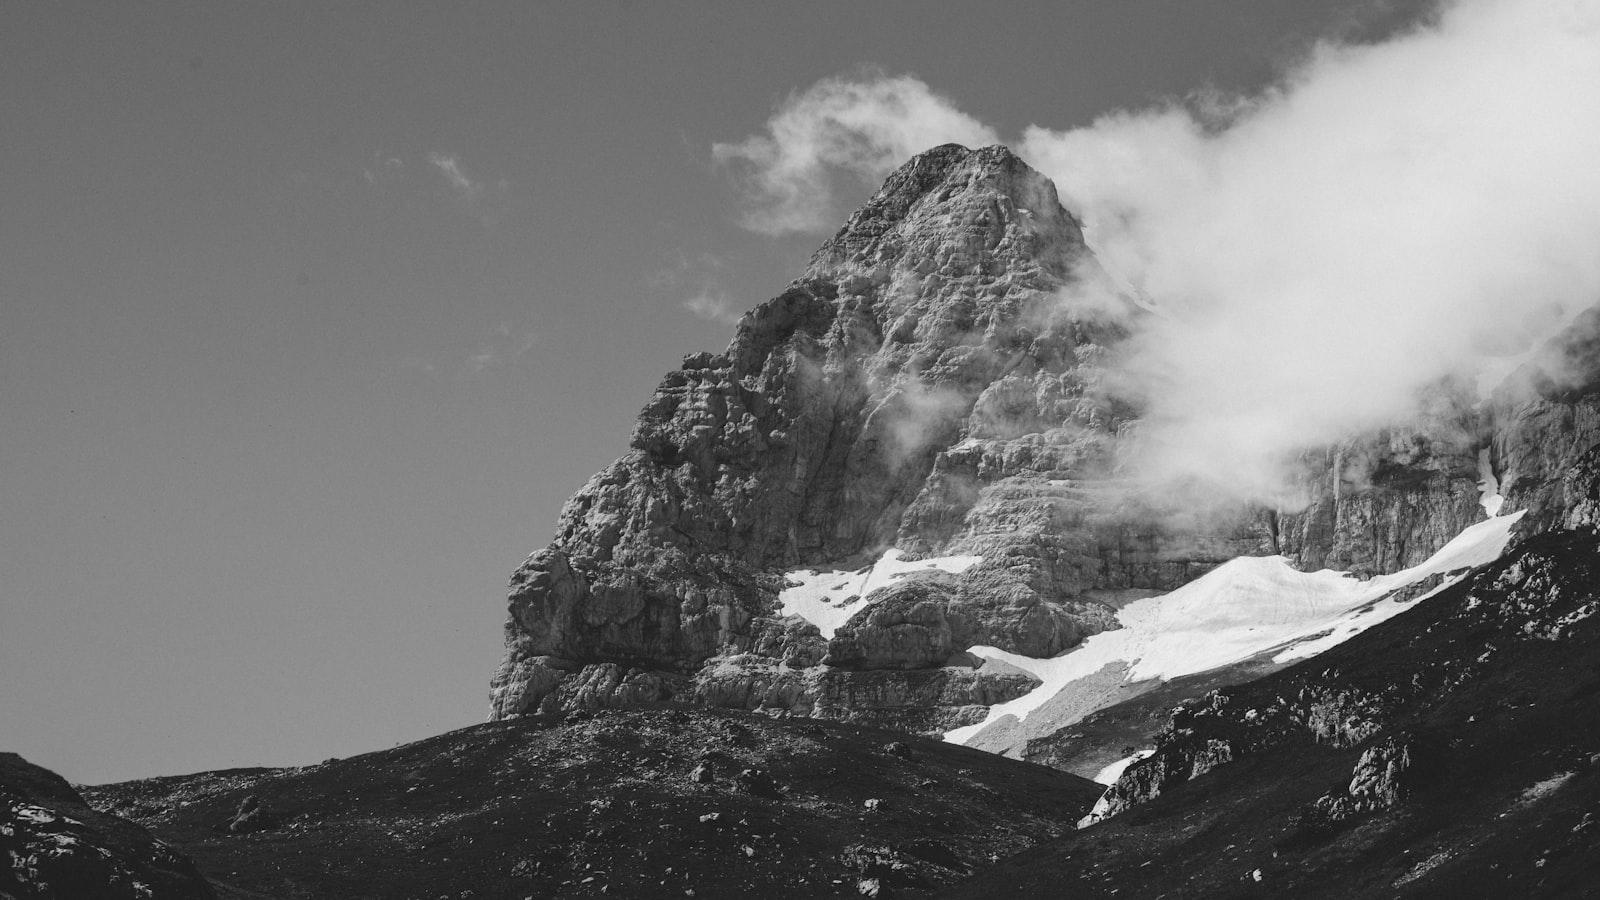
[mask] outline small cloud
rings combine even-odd
[[[372,185],[392,181],[403,177],[405,169],[405,163],[399,157],[378,152],[374,154],[373,161],[368,166],[363,168],[362,173],[363,180]]]
[[[722,257],[709,253],[691,255],[680,251],[673,262],[647,277],[646,282],[653,290],[675,293],[691,291],[691,295],[680,305],[698,318],[723,323],[735,323],[741,318],[742,309],[718,284],[728,264]]]
[[[724,323],[736,323],[741,317],[742,313],[732,300],[722,292],[708,289],[692,296],[683,302],[683,307],[698,318]]]
[[[496,225],[504,217],[506,197],[512,184],[506,179],[488,180],[474,177],[468,172],[456,154],[435,152],[427,154],[426,161],[441,175],[452,192],[484,226]]]
[[[827,230],[840,218],[836,196],[846,182],[854,188],[874,184],[915,154],[950,141],[974,147],[998,143],[996,131],[961,111],[922,81],[910,76],[890,77],[873,73],[863,80],[828,78],[790,97],[766,123],[765,133],[752,135],[737,143],[713,144],[713,160],[732,167],[745,191],[747,208],[742,223],[751,230],[767,234]]]
[[[481,342],[477,348],[464,362],[463,369],[467,374],[477,375],[488,370],[513,364],[533,349],[538,341],[538,333],[531,330],[517,332],[510,325],[502,324],[494,329],[490,337]]]
[[[459,157],[453,154],[439,153],[429,153],[426,158],[428,163],[435,167],[443,176],[449,185],[469,200],[475,199],[483,194],[484,184],[469,177],[463,169]]]
[[[686,283],[707,282],[727,268],[727,263],[723,258],[709,252],[692,255],[679,251],[672,263],[658,270],[646,279],[648,285],[654,289],[663,290],[679,287]]]

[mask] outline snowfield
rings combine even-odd
[[[948,732],[945,740],[964,744],[991,722],[1009,714],[1022,719],[1073,682],[1116,662],[1127,665],[1127,681],[1164,680],[1204,672],[1280,648],[1275,663],[1310,657],[1400,613],[1411,605],[1384,598],[1392,592],[1430,577],[1487,563],[1498,557],[1509,543],[1511,529],[1524,513],[1488,518],[1468,528],[1422,564],[1400,572],[1364,581],[1330,570],[1307,573],[1294,569],[1284,557],[1241,557],[1228,562],[1173,592],[1131,603],[1116,613],[1122,628],[1092,636],[1077,647],[1051,659],[1034,659],[983,645],[969,649],[973,654],[1010,663],[1042,679],[1039,687],[1020,698],[991,707],[984,721]]]
[[[902,561],[900,550],[890,548],[874,564],[854,571],[838,570],[799,570],[785,574],[787,587],[779,593],[781,614],[800,616],[818,627],[824,638],[831,639],[839,627],[864,606],[870,593],[912,572],[936,570],[960,574],[983,560],[982,556],[955,556]]]

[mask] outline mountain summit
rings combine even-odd
[[[133,890],[156,875],[228,896],[834,896],[1336,897],[1591,896],[1600,878],[1600,712],[1600,311],[1589,311],[1493,393],[1439,383],[1415,419],[1304,451],[1294,472],[1301,501],[1290,507],[1206,504],[1135,477],[1141,405],[1118,390],[1148,310],[1116,292],[1050,183],[1005,148],[940,146],[909,161],[815,255],[801,278],[745,315],[724,354],[697,353],[665,377],[641,414],[626,455],[590,480],[563,509],[558,535],[512,575],[506,656],[493,682],[494,721],[401,747],[310,767],[205,773],[75,790],[19,761],[0,776],[0,845],[17,844],[13,894],[43,896],[75,870],[53,866],[67,849],[100,846],[93,884]]]
[[[1371,600],[1355,582],[1293,582],[1307,600],[1293,616],[1270,598],[1293,578],[1236,566],[1174,598],[1224,623],[1270,614],[1276,626],[1228,643],[1195,631],[1187,640],[1234,650],[1156,664],[1145,637],[1176,647],[1168,624],[1118,638],[1132,649],[1105,656],[1101,672],[1067,674],[1052,658],[1099,633],[1176,620],[1163,604],[1127,605],[1179,589],[1234,559],[1279,554],[1302,571],[1333,567],[1361,577],[1410,575],[1391,584],[1414,598],[1444,571],[1436,555],[1495,510],[1529,510],[1526,521],[1503,520],[1476,539],[1480,556],[1447,558],[1475,566],[1501,552],[1514,529],[1535,530],[1560,517],[1561,474],[1595,435],[1575,390],[1526,370],[1486,403],[1460,385],[1441,384],[1419,420],[1307,452],[1300,465],[1301,505],[1194,509],[1182,495],[1162,496],[1127,476],[1128,448],[1138,440],[1139,404],[1116,390],[1130,337],[1149,313],[1111,285],[1051,182],[1004,147],[938,146],[908,161],[816,252],[802,277],[746,314],[726,352],[694,354],[666,376],[641,413],[626,455],[586,483],[562,510],[557,537],[512,576],[506,656],[491,686],[495,718],[589,708],[686,704],[859,721],[936,736],[950,733],[1011,755],[1046,758],[1090,776],[1107,760],[1105,746],[1073,763],[1035,743],[1097,709],[1224,663],[1257,663],[1254,673],[1282,667],[1262,656],[1273,644],[1332,629],[1354,635],[1357,610]],[[1265,605],[1226,606],[1249,593]]]

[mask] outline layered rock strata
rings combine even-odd
[[[1039,682],[1026,672],[963,652],[980,644],[1034,658],[1051,657],[1117,624],[1115,607],[1133,596],[1174,589],[1237,555],[1283,553],[1304,569],[1334,568],[1367,577],[1417,565],[1484,514],[1495,488],[1507,511],[1528,508],[1527,534],[1560,522],[1568,501],[1561,473],[1600,436],[1600,407],[1586,390],[1597,316],[1581,317],[1553,351],[1560,363],[1520,373],[1486,402],[1462,383],[1441,383],[1415,421],[1304,454],[1301,506],[1191,515],[1179,500],[1141,493],[1121,466],[1137,439],[1138,409],[1115,394],[1121,353],[1145,311],[1111,289],[1051,183],[1001,146],[974,150],[946,144],[910,160],[816,252],[803,276],[744,316],[726,352],[693,354],[665,378],[642,412],[626,455],[590,480],[563,508],[556,537],[512,575],[506,656],[491,686],[496,718],[586,707],[694,704],[862,720],[931,734],[984,719],[988,707],[1031,691]],[[829,628],[785,600],[793,573],[859,575],[890,552],[930,565],[830,603],[847,621]],[[1019,731],[1015,742],[1045,738],[1103,704],[1065,697],[1068,719]]]
[[[1244,520],[1232,531],[1180,534],[1161,517],[1138,513],[1115,477],[1114,450],[1132,412],[1101,389],[1134,306],[1114,311],[1070,302],[1062,290],[1098,275],[1077,221],[1061,205],[1052,184],[1001,146],[973,151],[947,144],[907,162],[814,256],[804,276],[745,316],[725,353],[693,355],[668,375],[642,413],[627,455],[593,478],[565,507],[555,541],[529,558],[512,578],[507,657],[492,686],[495,716],[579,706],[687,702],[878,720],[931,731],[978,719],[986,706],[1032,688],[1030,677],[959,653],[974,643],[1048,657],[1115,623],[1101,593],[1131,588],[1171,589],[1230,557],[1264,548],[1265,531]],[[850,570],[868,564],[892,547],[913,558],[968,554],[983,559],[962,573],[907,581],[831,635],[781,609],[782,573],[803,568]]]

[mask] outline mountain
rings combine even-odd
[[[1103,387],[1138,307],[1063,304],[1063,292],[1100,276],[1077,220],[1061,206],[1052,183],[1001,146],[973,151],[947,144],[907,162],[814,256],[805,274],[745,316],[725,353],[693,355],[666,377],[640,415],[628,454],[589,481],[566,505],[552,545],[533,554],[512,577],[506,658],[492,686],[495,716],[668,701],[873,722],[932,735],[981,720],[989,706],[1030,692],[1036,679],[1001,661],[963,653],[974,644],[1045,659],[1115,625],[1114,606],[1132,592],[1171,590],[1230,558],[1269,547],[1262,517],[1241,516],[1226,528],[1185,529],[1174,517],[1151,514],[1118,483],[1116,450],[1134,412]]]
[[[389,750],[297,769],[230,770],[55,792],[56,803],[89,802],[188,853],[222,896],[949,896],[953,897],[1592,896],[1600,878],[1594,804],[1600,793],[1600,428],[1600,309],[1584,312],[1496,384],[1446,378],[1430,386],[1409,420],[1305,450],[1292,465],[1292,505],[1222,500],[1138,477],[1142,402],[1125,388],[1138,334],[1158,308],[1116,287],[1049,181],[1004,148],[944,145],[911,159],[815,253],[802,277],[745,315],[725,352],[693,354],[665,377],[643,410],[626,454],[585,484],[563,509],[556,536],[511,575],[505,657],[491,684],[492,722]],[[14,806],[3,839],[35,824]]]
[[[1140,429],[1138,402],[1120,388],[1129,337],[1151,313],[1104,274],[1051,183],[1005,148],[944,145],[910,160],[815,253],[804,275],[745,315],[725,353],[693,355],[666,377],[642,412],[627,454],[588,482],[563,508],[557,536],[512,575],[505,658],[491,688],[494,717],[664,703],[776,712],[870,723],[953,739],[1092,776],[1112,761],[1109,739],[1075,755],[1064,738],[1085,718],[1143,695],[1173,703],[1245,673],[1263,674],[1376,623],[1463,570],[1495,559],[1515,536],[1547,528],[1562,501],[1562,473],[1600,434],[1577,385],[1593,361],[1594,312],[1576,320],[1542,369],[1526,368],[1490,398],[1458,379],[1435,384],[1414,420],[1304,452],[1297,472],[1301,503],[1289,508],[1209,501],[1148,488],[1127,471]],[[1323,568],[1349,573],[1343,581],[1312,575]]]

